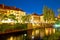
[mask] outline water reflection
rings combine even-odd
[[[52,30],[49,31],[49,29],[35,29],[31,30],[28,30],[24,32],[18,33],[15,34],[14,32],[11,36],[11,34],[5,35],[7,36],[2,37],[2,39],[5,38],[4,40],[39,40],[43,38],[44,36],[50,34],[48,33],[52,34]],[[56,31],[54,30],[53,30],[54,32]]]

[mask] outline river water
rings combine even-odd
[[[0,35],[0,40],[40,40],[44,37],[45,33],[45,29],[34,29],[32,30],[27,30],[19,32],[6,34],[2,35]]]

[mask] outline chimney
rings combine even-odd
[[[4,8],[4,4],[2,4],[3,9]]]
[[[17,6],[14,6],[14,10],[16,7]]]

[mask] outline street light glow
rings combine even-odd
[[[59,27],[60,27],[60,25],[59,24],[56,24],[52,26],[56,28]]]

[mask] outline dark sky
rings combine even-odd
[[[17,8],[21,8],[23,10],[28,13],[31,13],[36,12],[38,14],[42,14],[43,6],[46,5],[48,7],[53,9],[56,15],[57,13],[58,15],[57,9],[60,8],[60,0],[0,0],[0,4],[4,4],[8,6],[16,6]]]

